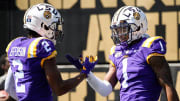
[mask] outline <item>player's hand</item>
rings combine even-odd
[[[66,54],[66,56],[65,56],[70,63],[74,65],[77,69],[81,71],[83,67],[82,63],[83,65],[83,58],[81,54],[77,59],[76,57],[72,57],[70,54]]]
[[[1,90],[0,93],[0,101],[7,101],[9,97],[9,95],[5,90]]]
[[[97,63],[98,61],[97,56],[95,57],[91,56],[87,56],[85,59],[85,62],[83,64],[83,70],[82,68],[81,73],[83,73],[87,75],[88,73],[89,75],[89,73],[94,67]]]

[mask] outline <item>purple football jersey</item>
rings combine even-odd
[[[109,62],[111,63],[115,66],[117,70],[116,75],[117,79],[119,80],[121,84],[120,93],[120,100],[123,101],[157,101],[160,95],[161,90],[162,88],[158,82],[158,80],[150,65],[149,64],[149,58],[153,56],[163,56],[166,52],[166,44],[162,37],[151,37],[149,38],[144,38],[140,39],[137,43],[130,45],[132,46],[125,47],[125,48],[120,45],[115,46],[111,49],[111,53],[109,57],[111,61]]]
[[[51,101],[53,100],[52,96],[52,92],[50,87],[47,81],[45,73],[43,68],[43,64],[46,59],[49,59],[56,56],[57,53],[55,49],[54,45],[51,41],[47,39],[42,37],[36,38],[19,37],[14,40],[10,42],[6,50],[10,64],[13,73],[14,81],[15,79],[16,94],[19,100],[20,101]]]

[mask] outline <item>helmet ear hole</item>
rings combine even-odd
[[[140,31],[141,27],[140,29],[140,26],[139,26],[136,31]]]
[[[49,30],[49,28],[45,25],[44,24],[44,29],[47,30]]]
[[[49,29],[42,21],[41,26],[42,27],[46,30],[50,30]]]

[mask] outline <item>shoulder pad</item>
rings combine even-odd
[[[150,48],[152,44],[155,40],[161,39],[164,40],[161,36],[154,36],[156,37],[151,37],[147,39],[143,42],[142,47],[145,47]]]
[[[116,46],[114,45],[113,45],[110,51],[110,55],[112,55],[115,51]]]
[[[31,43],[28,49],[28,56],[27,54],[28,58],[30,58],[37,57],[37,53],[36,55],[37,50],[37,46],[40,40],[45,39],[46,39],[48,38],[40,37],[38,38],[37,38],[31,42]]]
[[[20,38],[22,37],[18,37],[16,38],[11,41],[10,42],[7,46],[6,49],[6,53],[8,53],[8,51],[11,45],[16,39]]]

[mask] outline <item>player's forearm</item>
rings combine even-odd
[[[168,79],[169,78],[171,77],[166,76],[167,79],[164,79],[162,78],[166,78],[162,76],[160,78],[159,76],[159,81],[161,85],[164,89],[165,90],[168,101],[179,101],[178,95],[173,85],[172,80],[173,79]]]
[[[179,101],[179,100],[176,90],[174,89],[175,88],[167,85],[166,84],[165,89],[168,101]]]
[[[86,78],[86,74],[80,73],[82,74],[80,74],[73,78],[66,80],[63,81],[60,87],[58,92],[57,93],[58,96],[60,96],[66,93],[71,90],[77,86]]]

